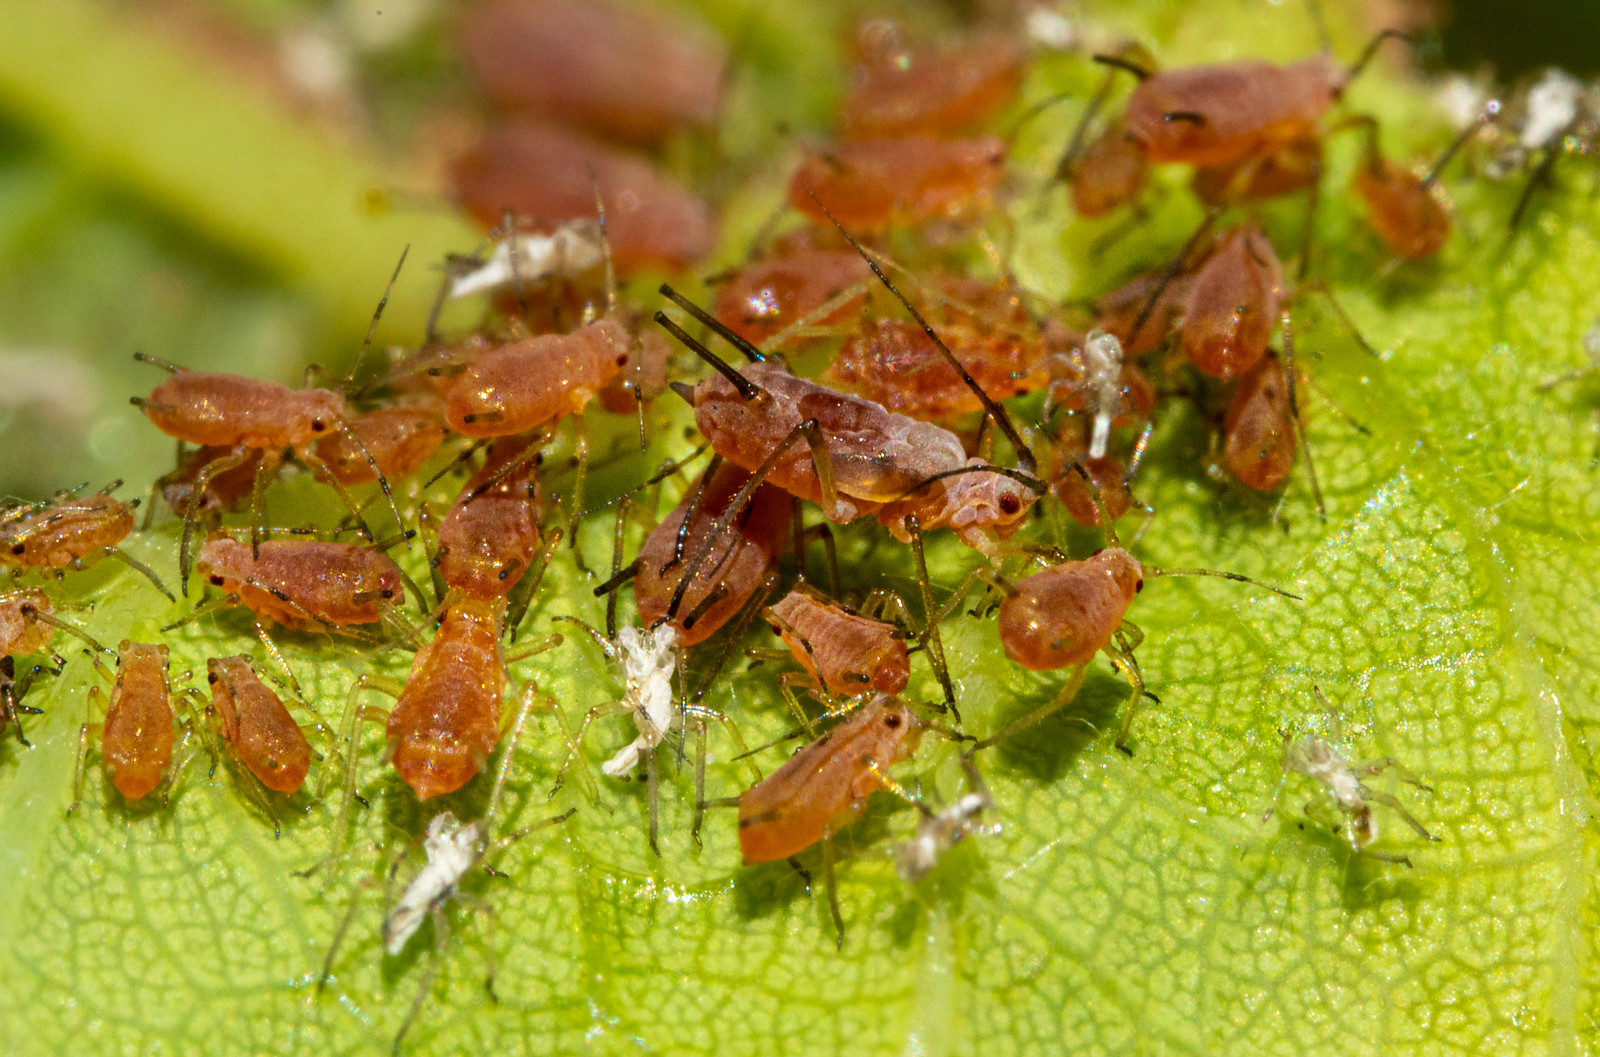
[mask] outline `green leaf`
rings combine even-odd
[[[570,779],[548,800],[566,751],[552,715],[537,711],[513,763],[501,833],[576,807],[573,819],[524,839],[465,886],[493,916],[451,907],[452,941],[408,1039],[408,1051],[742,1053],[1594,1053],[1598,1037],[1594,802],[1600,787],[1600,602],[1591,383],[1540,391],[1540,381],[1580,365],[1600,259],[1594,171],[1572,158],[1518,240],[1504,234],[1517,186],[1449,174],[1458,231],[1439,262],[1382,273],[1384,256],[1342,195],[1357,144],[1335,143],[1319,230],[1319,269],[1381,355],[1368,358],[1311,296],[1296,304],[1298,350],[1314,376],[1310,434],[1329,514],[1319,522],[1301,469],[1282,504],[1242,494],[1206,477],[1206,424],[1175,405],[1160,418],[1139,490],[1159,512],[1138,552],[1156,566],[1231,569],[1288,587],[1302,603],[1213,579],[1151,579],[1129,616],[1146,635],[1137,655],[1155,696],[1134,721],[1131,759],[1110,746],[1128,688],[1100,662],[1072,707],[983,759],[1001,830],[966,842],[921,886],[899,881],[888,848],[915,828],[916,814],[886,796],[839,841],[838,888],[847,938],[836,950],[815,852],[813,894],[785,863],[742,869],[730,812],[712,812],[702,848],[689,841],[694,771],[661,750],[661,857],[647,849],[644,783],[600,779],[595,803]],[[366,734],[350,854],[310,879],[292,875],[323,857],[333,837],[339,768],[316,765],[310,789],[279,805],[281,840],[242,793],[225,761],[208,777],[202,754],[165,803],[125,808],[91,756],[80,814],[64,819],[92,668],[76,654],[64,674],[35,688],[28,749],[0,743],[0,899],[10,924],[0,959],[0,1040],[8,1053],[386,1052],[429,968],[430,926],[391,959],[377,936],[386,866],[440,808],[479,817],[491,777],[424,809],[381,761],[381,733]],[[1307,779],[1280,784],[1281,730],[1331,732],[1314,687],[1327,697],[1352,758],[1396,757],[1432,789],[1379,778],[1440,842],[1424,843],[1381,807],[1382,850],[1410,857],[1412,868],[1352,857]],[[1176,193],[1099,263],[1087,247],[1115,223],[1064,223],[1059,191],[1015,204],[1018,265],[1027,284],[1062,295],[1099,292],[1131,266],[1168,260],[1199,217]],[[61,584],[69,616],[100,637],[169,641],[176,673],[255,646],[248,621],[230,613],[161,633],[180,614],[143,581],[106,563]],[[1171,64],[1255,53],[1288,60],[1314,46],[1302,12],[1221,3],[1164,8],[1127,25]],[[1003,659],[991,620],[963,614],[943,628],[967,730],[986,732],[1053,696],[1062,673],[1026,674]],[[309,702],[334,724],[357,674],[403,674],[409,659],[306,635],[280,640]],[[575,723],[620,693],[618,674],[582,635],[517,666]],[[604,621],[591,589],[610,560],[610,517],[597,515],[554,563],[529,622],[538,635],[561,613]],[[226,286],[214,260],[131,236],[127,261],[185,261],[206,312],[280,323],[302,309],[273,302],[276,279]],[[1352,91],[1352,107],[1379,113],[1390,153],[1424,158],[1450,137],[1417,89],[1377,71]],[[708,696],[757,745],[792,725],[776,689],[781,665],[736,662]],[[0,184],[0,236],[59,193],[50,169],[82,133],[67,128],[30,183],[14,165]],[[907,555],[841,532],[846,576],[916,594]],[[932,737],[896,777],[942,798],[959,788],[952,748]],[[1076,114],[1073,103],[1022,134],[1018,166],[1043,173]],[[651,454],[599,470],[590,498],[613,496],[673,448],[665,425]],[[358,305],[386,268],[310,279],[321,304]],[[330,510],[327,494],[300,477],[273,492],[280,523]],[[750,780],[713,724],[708,793],[730,796]],[[597,764],[634,736],[630,721],[612,716],[589,729],[585,755]],[[1029,98],[1093,80],[1075,58],[1040,65]],[[945,538],[929,555],[941,597],[976,559]],[[169,524],[131,544],[171,580],[175,529]],[[1294,245],[1300,217],[1295,205],[1266,214],[1278,246]],[[349,906],[351,926],[320,998],[313,984]],[[824,38],[821,26],[788,42],[762,37],[761,56],[808,50]],[[283,262],[254,241],[220,237],[269,272]],[[14,297],[23,256],[11,242],[0,297]],[[920,667],[910,696],[933,700],[932,678]],[[492,939],[497,1003],[482,991]],[[55,246],[70,223],[40,221]],[[641,498],[665,512],[676,492]],[[1096,541],[1065,531],[1080,553]]]

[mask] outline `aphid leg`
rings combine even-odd
[[[312,995],[313,1000],[321,995],[331,977],[333,965],[338,951],[352,924],[359,908],[361,896],[375,883],[371,877],[363,877],[356,885],[318,973],[316,982]],[[393,855],[390,869],[386,872],[391,883],[400,861],[400,855]]]
[[[1107,63],[1108,68],[1101,84],[1089,101],[1073,131],[1072,135],[1055,168],[1055,180],[1066,182],[1073,179],[1080,158],[1087,143],[1087,131],[1094,119],[1107,102],[1113,89],[1117,66]]]
[[[442,903],[436,902],[431,908],[430,916],[434,926],[435,936],[433,951],[413,999],[393,1041],[391,1053],[397,1057],[401,1054],[403,1040],[418,1016],[429,992],[437,976],[449,946],[450,932],[447,916],[444,912]]]
[[[1552,184],[1552,172],[1561,153],[1547,146],[1540,163],[1529,176],[1514,208],[1508,223],[1508,241],[1514,238],[1520,224],[1531,204],[1536,191]]]
[[[1393,795],[1383,792],[1369,789],[1363,785],[1362,799],[1388,807],[1400,816],[1402,820],[1420,836],[1431,842],[1440,842],[1441,838],[1433,836],[1422,825]]]
[[[1297,370],[1294,357],[1294,347],[1291,314],[1286,308],[1281,317],[1287,396],[1291,425],[1304,456],[1306,469],[1319,519],[1326,523],[1325,505],[1300,410],[1296,384]]]
[[[657,761],[655,751],[650,751],[645,756],[647,787],[648,842],[652,853],[659,858],[658,835],[659,809]]]
[[[624,495],[618,504],[614,527],[612,561],[610,582],[615,581],[622,568],[622,555],[625,544],[626,517],[632,506],[632,495]],[[606,621],[606,633],[608,638],[615,639],[617,633],[616,614],[618,594],[614,589],[607,594]]]
[[[116,656],[116,652],[97,640],[81,629],[75,626],[25,604],[20,607],[20,612],[28,619],[45,624],[79,639],[96,651],[111,656]],[[64,663],[63,659],[56,657],[58,662]]]
[[[189,574],[192,567],[192,540],[206,492],[213,477],[242,465],[252,449],[241,446],[213,460],[200,470],[193,481],[184,518],[179,557],[181,593],[186,596]]]
[[[1321,295],[1340,323],[1350,334],[1364,352],[1375,358],[1379,358],[1379,354],[1368,341],[1338,300],[1328,285],[1321,280],[1309,280],[1300,285],[1300,290],[1313,292]]]
[[[800,500],[795,499],[793,504],[794,514],[794,538],[796,542],[796,554],[799,567],[799,577],[802,582],[806,581],[805,571],[806,567],[805,556],[806,545],[813,539],[820,539],[823,544],[826,561],[830,594],[836,598],[842,595],[841,579],[838,565],[836,541],[830,526],[826,521],[810,527],[804,526],[804,512]]]
[[[96,702],[104,695],[98,685],[89,687],[86,704],[86,720],[80,727],[77,752],[75,760],[73,784],[73,799],[66,811],[66,816],[72,816],[81,803],[84,773],[91,735],[99,735],[103,730],[103,725],[92,722]]]
[[[356,503],[346,487],[338,480],[320,457],[308,450],[297,453],[298,457],[312,469],[318,480],[323,481],[331,487],[352,516],[356,531],[370,541],[376,541],[378,538],[361,514],[360,506]],[[352,442],[359,444],[359,439],[353,432],[341,429]],[[396,523],[404,530],[404,522],[400,520],[396,510]]]
[[[989,737],[981,740],[973,747],[973,753],[1003,742],[1044,720],[1070,703],[1082,685],[1088,669],[1088,664],[1080,664],[1073,667],[1062,687],[1050,702],[1020,718]]]
[[[353,683],[347,695],[345,711],[340,726],[340,737],[345,747],[343,763],[344,777],[339,813],[331,841],[330,853],[323,862],[329,862],[338,858],[348,834],[357,787],[357,769],[360,747],[360,721],[382,722],[387,720],[387,713],[366,707],[357,708],[357,699],[362,692],[379,692],[398,699],[404,690],[403,683],[388,677],[368,673],[360,676]],[[320,862],[304,872],[308,874],[324,864]]]
[[[1116,749],[1132,757],[1132,751],[1127,745],[1133,719],[1147,697],[1158,704],[1160,700],[1147,691],[1145,682],[1134,652],[1143,638],[1143,632],[1125,621],[1114,633],[1113,641],[1103,648],[1114,665],[1129,681],[1132,691],[1115,744]]]
[[[911,541],[925,621],[920,638],[925,647],[930,664],[944,692],[946,705],[956,723],[961,722],[953,685],[951,680],[939,630],[939,624],[933,600],[931,581],[928,574],[919,519],[913,514],[908,514],[903,521]]]
[[[118,559],[146,578],[165,596],[171,601],[175,602],[176,598],[164,584],[157,574],[147,565],[135,558],[120,547],[114,547],[107,550],[108,556]]]
[[[428,563],[431,585],[433,589],[435,602],[442,602],[447,589],[439,569],[440,561],[437,542],[441,523],[424,502],[418,506],[418,523],[422,533],[425,553]]]
[[[836,948],[842,951],[844,940],[844,924],[838,897],[834,865],[835,854],[832,836],[824,836],[821,842],[822,846],[823,879],[830,912],[836,931]]]
[[[1391,39],[1416,47],[1416,40],[1408,33],[1393,29],[1385,29],[1378,32],[1366,45],[1356,60],[1346,71],[1345,84],[1359,76],[1375,56],[1382,43]]]
[[[524,574],[523,578],[509,594],[504,633],[508,641],[515,642],[520,632],[521,623],[538,591],[539,586],[562,541],[564,533],[560,527],[552,527],[546,534],[540,550]]]

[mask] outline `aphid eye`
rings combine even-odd
[[[311,429],[315,432],[322,432],[327,428],[325,423],[320,419],[314,419],[311,424]]]
[[[891,714],[885,717],[885,725],[891,729],[897,729],[901,724],[901,718],[897,715]]]
[[[1135,591],[1136,594],[1142,592],[1144,582],[1142,579],[1136,580]]]
[[[209,684],[215,684],[218,680],[218,676],[214,673],[208,673],[207,679]]]
[[[215,586],[223,586],[225,580],[223,576],[219,575],[212,575],[209,579],[210,583]]]
[[[392,598],[394,595],[393,589],[384,588],[380,593],[381,597],[388,599]]]
[[[17,543],[11,549],[11,553],[14,555],[20,555],[24,553],[25,549],[25,543]]]
[[[1001,512],[1007,515],[1014,515],[1020,512],[1022,506],[1020,501],[1017,497],[1008,494],[1000,496],[999,505]]]
[[[626,366],[628,358],[626,354],[619,354],[616,358],[615,362],[618,367]]]

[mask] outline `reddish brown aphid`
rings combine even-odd
[[[207,660],[207,676],[211,691],[211,706],[216,712],[221,737],[242,764],[267,788],[289,796],[300,790],[310,766],[310,747],[303,733],[278,696],[262,682],[247,657],[240,655]]]
[[[1052,492],[1076,522],[1087,527],[1102,527],[1102,509],[1113,521],[1125,516],[1135,503],[1126,478],[1126,470],[1121,460],[1115,456],[1089,457],[1081,438],[1075,438],[1071,444],[1060,446],[1049,454],[1054,469],[1050,475]],[[1072,466],[1080,466],[1091,480],[1087,482]],[[1095,489],[1099,492],[1099,503],[1096,502]]]
[[[465,67],[487,97],[501,107],[523,108],[573,123],[611,137],[645,143],[657,142],[681,127],[709,124],[716,113],[726,55],[719,42],[707,31],[676,16],[670,19],[632,6],[587,0],[493,0],[473,6],[462,23],[459,39]]]
[[[212,586],[220,588],[257,614],[293,630],[310,631],[372,623],[385,619],[386,606],[403,598],[404,583],[401,573],[387,555],[373,547],[317,540],[280,539],[261,542],[258,557],[253,554],[251,544],[218,532],[205,540],[196,567]]]
[[[391,760],[397,772],[421,800],[455,791],[482,770],[501,734],[501,700],[505,687],[504,656],[500,646],[504,601],[464,598],[447,607],[435,638],[418,652],[408,678],[387,721]]]
[[[855,229],[878,231],[895,224],[914,224],[967,217],[987,207],[1004,174],[1004,145],[995,137],[945,141],[921,135],[892,139],[872,139],[846,143],[808,154],[789,183],[788,200],[793,209],[820,221],[827,215],[812,197],[813,193],[844,224]]]
[[[634,597],[641,624],[647,628],[668,622],[678,629],[682,646],[691,646],[706,639],[734,617],[759,588],[790,532],[790,502],[782,489],[762,484],[751,494],[747,507],[712,546],[709,559],[694,567],[694,558],[707,542],[715,525],[750,478],[750,473],[725,460],[710,468],[682,502],[648,535],[635,561]],[[683,580],[692,573],[693,577],[685,588]]]
[[[1025,72],[1027,53],[1018,39],[1005,36],[992,36],[916,51],[901,46],[894,25],[879,21],[866,24],[858,38],[859,61],[853,86],[840,111],[841,134],[847,139],[915,135],[947,136],[960,133],[976,125],[1014,98]]]
[[[1270,354],[1239,378],[1223,422],[1224,445],[1223,460],[1230,473],[1249,488],[1264,492],[1273,491],[1287,480],[1292,470],[1297,443],[1297,431],[1291,406],[1287,371],[1277,356]]]
[[[1252,221],[1222,233],[1208,257],[1195,269],[1188,287],[1182,323],[1182,343],[1185,353],[1198,369],[1211,376],[1228,379],[1245,373],[1265,355],[1271,335],[1277,325],[1283,292],[1281,267],[1269,240]]]
[[[904,704],[890,697],[878,697],[790,758],[781,768],[739,797],[739,838],[745,866],[788,858],[843,829],[863,813],[870,793],[887,788],[881,770],[909,757],[920,739],[922,725]]]
[[[1064,160],[1059,173],[1069,183],[1075,211],[1084,218],[1096,218],[1104,215],[1133,199],[1143,187],[1148,177],[1149,161],[1143,149],[1121,122],[1113,122],[1078,155]]]
[[[747,266],[718,288],[714,312],[718,319],[756,345],[764,345],[780,332],[872,276],[860,256],[852,252],[803,247]],[[853,297],[828,314],[812,322],[822,327],[843,323],[861,302]]]
[[[715,224],[708,206],[662,174],[647,158],[599,143],[550,121],[521,116],[494,123],[477,146],[453,164],[454,184],[467,210],[487,228],[499,224],[507,210],[554,225],[568,220],[594,216],[595,186],[607,204],[607,232],[617,271],[623,275],[652,267],[679,269],[709,253],[715,242]]]
[[[316,454],[331,475],[344,485],[375,484],[380,474],[387,478],[404,478],[416,472],[444,443],[446,432],[438,410],[426,404],[375,409],[354,415],[344,424],[347,431],[323,438],[315,444]],[[352,438],[359,438],[360,447]]]
[[[608,412],[614,414],[634,414],[639,407],[665,392],[669,385],[669,375],[672,347],[665,337],[652,330],[634,333],[634,344],[618,374],[598,392],[598,402]]]
[[[161,785],[173,760],[175,719],[168,676],[168,648],[164,645],[139,644],[124,640],[118,646],[118,669],[101,729],[100,756],[114,786],[129,803],[139,801]],[[74,785],[75,797],[69,815],[78,805],[91,725],[82,726]],[[90,689],[91,700],[101,695],[98,686]]]
[[[491,444],[484,466],[473,475],[439,526],[434,563],[445,586],[480,601],[505,597],[521,579],[540,552],[541,540],[533,466],[520,459],[527,443],[509,440]]]
[[[894,695],[904,690],[909,678],[909,661],[905,633],[895,625],[869,618],[830,601],[802,585],[763,612],[794,657],[823,691],[836,696],[856,696],[871,690]]]
[[[1198,199],[1208,207],[1235,205],[1281,196],[1312,186],[1320,178],[1323,154],[1321,138],[1307,136],[1281,144],[1273,153],[1262,156],[1248,156],[1228,163],[1198,168],[1191,185]]]
[[[1419,260],[1436,254],[1448,239],[1451,228],[1450,218],[1438,196],[1431,176],[1424,177],[1384,159],[1376,157],[1357,167],[1350,186],[1366,203],[1368,221],[1390,251],[1408,260]]]
[[[627,363],[633,339],[623,322],[608,316],[568,334],[543,334],[516,343],[487,350],[470,361],[448,391],[446,417],[451,429],[469,437],[500,437],[525,433],[582,411],[595,394],[617,377]]]
[[[61,574],[68,568],[83,570],[107,555],[118,558],[148,578],[168,597],[172,597],[153,571],[120,549],[120,544],[134,528],[137,502],[125,502],[110,495],[122,482],[116,481],[100,491],[85,496],[62,491],[50,500],[0,512],[0,567],[9,567],[17,575],[28,570]]]

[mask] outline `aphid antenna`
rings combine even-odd
[[[1226,207],[1218,205],[1210,208],[1195,231],[1189,238],[1174,259],[1164,271],[1155,288],[1146,300],[1130,331],[1129,345],[1135,344],[1166,290],[1183,270],[1190,256],[1214,227],[1217,221],[1225,211]]]
[[[1286,308],[1281,315],[1285,373],[1291,426],[1305,458],[1306,469],[1319,519],[1325,523],[1327,519],[1323,496],[1314,466],[1314,462],[1300,411],[1297,389],[1297,369],[1295,359],[1291,313]]]
[[[508,641],[515,642],[520,632],[520,626],[564,537],[564,529],[556,525],[548,531],[536,558],[524,572],[522,579],[510,593],[507,599],[508,605],[503,633]]]
[[[153,365],[174,374],[186,372],[190,369],[167,360],[148,354],[142,351],[134,351],[133,358],[138,362]]]
[[[618,292],[612,252],[607,225],[607,216],[603,198],[596,171],[591,163],[585,163],[593,193],[600,235],[604,273],[604,285],[606,300],[606,316],[614,315],[618,306]]]
[[[724,324],[713,315],[682,295],[668,284],[664,282],[659,288],[659,292],[687,312],[700,323],[706,326],[736,348],[752,363],[764,361],[768,357],[758,347]]]
[[[550,439],[550,434],[542,433],[530,440],[525,448],[499,468],[469,493],[466,498],[471,499],[478,498],[540,458],[544,444]]]
[[[410,246],[408,243],[403,249],[395,268],[369,322],[367,330],[347,373],[341,379],[339,388],[342,393],[350,394],[353,390],[354,379],[369,348],[377,326],[386,307],[409,252]]]
[[[1385,29],[1380,31],[1370,39],[1354,62],[1346,69],[1344,82],[1336,89],[1336,95],[1342,94],[1344,88],[1352,81],[1361,74],[1374,58],[1382,44],[1388,40],[1395,40],[1404,43],[1414,49],[1417,45],[1416,39],[1406,32],[1394,29]]]
[[[1120,54],[1096,53],[1091,56],[1093,62],[1116,70],[1121,70],[1131,74],[1140,82],[1147,80],[1153,75],[1153,70]]]
[[[737,645],[744,640],[746,631],[763,608],[778,583],[778,577],[775,569],[767,575],[755,593],[745,605],[733,625],[732,633],[724,638],[724,643],[715,661],[703,678],[699,679],[692,694],[685,694],[694,702],[701,701],[730,659]],[[686,665],[680,660],[679,671],[687,671]],[[692,705],[686,703],[685,708],[699,708],[698,704]]]
[[[581,519],[619,503],[630,500],[636,493],[655,485],[678,473],[685,467],[707,451],[711,445],[707,442],[699,445],[687,455],[681,458],[664,461],[655,473],[638,485],[606,501],[579,512],[577,516]]]
[[[1031,450],[1019,433],[1005,409],[991,398],[967,370],[924,317],[887,276],[876,260],[849,232],[818,197],[813,189],[807,193],[866,263],[880,281],[901,304],[925,333],[971,391],[977,396],[987,415],[992,418],[1013,446],[1020,466],[1029,473],[1036,468],[1037,462]]]
[[[1101,84],[1089,102],[1075,127],[1071,137],[1055,167],[1055,177],[1059,180],[1070,180],[1085,148],[1088,128],[1108,100],[1113,89],[1117,69],[1128,69],[1119,62],[1108,62],[1106,74]],[[1149,75],[1146,70],[1140,81]],[[1102,57],[1096,56],[1095,61],[1100,62]]]
[[[1050,491],[1050,484],[1039,477],[1021,470],[990,464],[973,466],[965,466],[937,473],[922,479],[896,497],[893,501],[897,502],[914,496],[929,485],[938,481],[975,473],[992,473],[1014,480],[1042,496]]]
[[[349,428],[346,423],[340,422],[334,426],[360,452],[375,476],[397,526],[403,526],[405,522],[400,513],[387,477],[380,469],[374,457],[357,433]],[[315,469],[319,463],[329,482],[342,497],[357,519],[357,523],[371,539],[373,535],[360,514],[360,508],[354,505],[348,495],[323,461],[307,452],[299,452],[300,457]],[[267,463],[264,459],[257,474],[257,484],[262,482]]]
[[[929,662],[944,693],[945,706],[957,724],[961,719],[939,629],[940,615],[934,604],[931,582],[928,572],[920,523],[915,514],[908,514],[903,521],[911,542],[920,595],[924,613],[924,629],[920,638],[926,649]]]
[[[205,495],[213,477],[242,465],[248,456],[248,449],[237,447],[233,450],[207,463],[194,478],[183,521],[179,553],[180,591],[186,598],[190,572],[192,568],[192,548],[194,531],[197,526]]]
[[[108,555],[122,562],[147,579],[170,601],[175,602],[176,598],[150,566],[132,556],[121,547],[110,548]]]
[[[1520,224],[1532,203],[1535,192],[1541,187],[1549,186],[1552,182],[1551,177],[1561,153],[1547,146],[1539,165],[1530,173],[1509,219],[1506,239],[1508,243],[1514,238]]]
[[[1502,109],[1501,101],[1495,97],[1487,100],[1480,115],[1463,129],[1440,155],[1420,182],[1422,189],[1429,189],[1436,183],[1442,171],[1467,143],[1486,125],[1496,120]]]
[[[754,400],[762,390],[670,319],[663,311],[658,310],[654,315],[654,320],[677,339],[720,373],[729,381],[746,401]],[[694,388],[689,386],[680,387],[681,383],[675,383],[671,387],[693,406],[694,403]]]
[[[66,633],[89,645],[95,651],[116,657],[116,651],[109,648],[80,628],[41,611],[30,605],[24,604],[19,610],[27,617]]]

